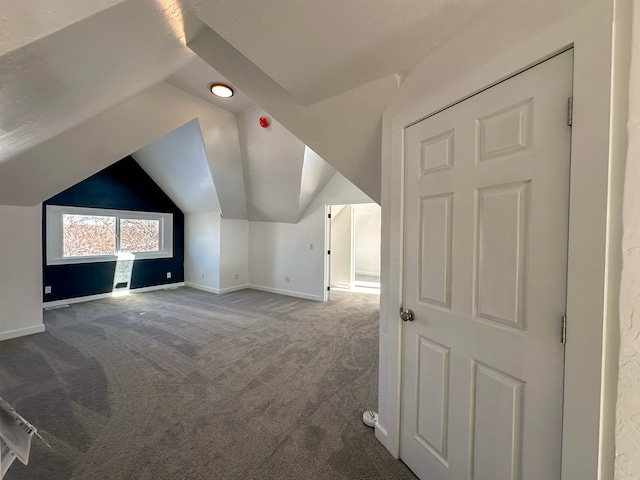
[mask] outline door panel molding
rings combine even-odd
[[[605,284],[605,279],[615,279],[615,262],[608,268],[609,256],[606,240],[609,231],[607,203],[610,161],[613,157],[609,148],[612,62],[612,7],[604,3],[593,5],[518,43],[498,51],[487,51],[476,64],[483,67],[470,67],[461,74],[449,60],[462,52],[455,43],[443,45],[441,53],[426,60],[430,72],[439,71],[435,83],[419,69],[413,74],[423,86],[425,81],[437,86],[422,94],[412,94],[411,76],[403,87],[406,94],[388,109],[383,119],[383,153],[382,176],[383,286],[381,301],[380,342],[379,419],[375,435],[394,456],[399,456],[400,372],[400,337],[403,328],[396,314],[401,303],[403,246],[400,233],[403,227],[404,174],[403,170],[404,128],[459,102],[495,84],[496,80],[510,77],[568,48],[574,48],[574,101],[576,105],[572,134],[572,155],[570,227],[567,305],[569,320],[569,340],[566,347],[566,369],[574,380],[565,380],[565,404],[570,406],[563,418],[563,480],[579,480],[598,477],[601,452],[611,450],[601,435],[610,438],[611,428],[601,429],[601,400],[611,401],[610,381],[603,385],[603,336],[607,314],[604,309],[606,295],[617,295],[614,283]],[[572,318],[580,318],[579,327],[571,322]],[[605,459],[602,463],[605,469],[611,462]],[[610,419],[609,408],[603,415]]]

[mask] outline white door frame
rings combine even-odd
[[[323,256],[324,254],[323,295],[323,301],[326,302],[330,299],[330,259],[331,237],[331,205],[325,203],[324,210],[324,220],[325,224],[324,237],[324,249]]]
[[[567,305],[568,339],[566,347],[562,480],[596,479],[603,470],[603,453],[609,453],[606,422],[609,390],[603,347],[606,332],[611,326],[607,304],[609,297],[617,295],[617,287],[607,281],[616,277],[616,264],[611,265],[610,250],[617,248],[607,243],[617,235],[610,216],[613,202],[608,196],[617,195],[614,183],[610,192],[611,168],[617,169],[617,159],[610,150],[610,125],[612,58],[612,10],[606,2],[602,2],[495,56],[489,56],[481,69],[468,72],[462,78],[452,77],[445,87],[431,92],[425,83],[425,92],[402,108],[385,114],[383,125],[382,206],[382,284],[380,330],[379,422],[376,426],[376,436],[394,456],[399,457],[400,396],[402,323],[397,316],[402,299],[403,165],[404,128],[498,82],[573,46],[574,50],[574,109],[572,136]],[[439,65],[446,69],[446,54],[434,60],[434,72]]]

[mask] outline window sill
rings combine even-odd
[[[124,256],[110,255],[91,256],[79,257],[58,258],[54,258],[47,261],[47,266],[79,264],[116,262],[121,261],[133,261],[153,259],[162,259],[173,258],[172,253],[164,252],[155,252],[153,253],[138,253]]]

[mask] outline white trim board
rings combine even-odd
[[[273,293],[289,296],[310,300],[317,301],[323,301],[322,297],[318,295],[309,294],[305,293],[279,289],[275,288],[256,285],[249,285],[248,288]]]
[[[184,286],[196,289],[216,294],[222,294],[247,289],[251,289],[273,293],[316,301],[324,301],[320,296],[305,293],[279,289],[275,288],[257,285],[247,284],[235,287],[231,287],[223,289],[218,289],[194,283],[188,282]]]
[[[173,283],[132,289],[128,292],[131,294],[142,293],[152,291],[163,290],[181,287],[188,287],[216,294],[223,294],[246,289],[252,289],[317,301],[322,301],[322,298],[316,295],[299,292],[284,290],[262,286],[246,284],[222,289],[218,289],[190,282],[179,282]],[[117,298],[120,294],[106,293],[65,299],[43,303],[43,308],[50,308],[108,298]],[[0,340],[2,340],[2,335],[0,332]]]
[[[219,294],[235,292],[242,290],[250,289],[264,291],[262,292],[276,293],[280,295],[286,295],[289,297],[303,298],[306,300],[314,300],[320,303],[323,299],[318,295],[312,295],[308,293],[296,292],[289,290],[282,290],[278,288],[267,287],[260,285],[250,285],[252,284],[239,285],[236,287],[230,287],[221,289],[210,287],[196,283],[187,282],[184,287],[189,287],[206,292]]]
[[[381,299],[380,336],[379,420],[376,426],[376,436],[394,456],[399,457],[401,356],[402,323],[398,318],[398,309],[402,302],[403,214],[403,133],[405,127],[523,70],[569,47],[574,46],[574,118],[572,136],[570,231],[567,304],[568,340],[566,347],[566,365],[562,480],[600,478],[600,465],[607,441],[601,428],[602,403],[609,396],[603,385],[603,340],[610,326],[604,300],[616,287],[604,284],[611,267],[606,264],[608,224],[609,167],[619,161],[610,154],[610,135],[612,31],[612,13],[611,2],[597,2],[568,19],[564,19],[524,40],[513,42],[500,53],[487,54],[482,65],[459,75],[452,66],[464,61],[464,52],[457,43],[446,44],[426,61],[430,72],[438,72],[442,84],[411,95],[404,93],[404,102],[386,111],[383,121],[382,207],[382,277],[385,287]],[[405,87],[413,81],[410,73],[405,81]]]
[[[14,330],[10,330],[5,332],[0,332],[0,341],[8,340],[14,338],[40,333],[45,331],[45,326],[43,324],[33,326]]]
[[[215,288],[191,282],[185,282],[185,286],[207,292],[217,294],[221,294],[233,292],[251,288],[251,285],[246,284],[237,286],[220,289]]]
[[[358,275],[375,276],[379,276],[381,272],[377,271],[355,271],[355,274]]]
[[[43,302],[43,308],[48,308],[84,302],[109,298],[116,298],[120,296],[124,296],[122,291],[115,294],[112,292],[107,293],[71,298],[48,302]],[[171,289],[185,286],[185,282],[175,282],[177,283],[172,283],[138,288],[129,290],[129,294],[142,293],[152,291]]]

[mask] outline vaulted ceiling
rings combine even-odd
[[[475,19],[507,0],[367,0],[307,2],[292,0],[60,0],[3,0],[0,10],[0,204],[35,205],[127,155],[131,154],[185,211],[219,211],[227,218],[295,222],[336,169],[372,198],[380,201],[381,117],[409,68]],[[232,99],[216,99],[207,91],[210,82],[225,81],[237,90]],[[546,5],[575,5],[578,0],[543,1]],[[266,130],[258,127],[258,117],[267,116],[272,122]]]

